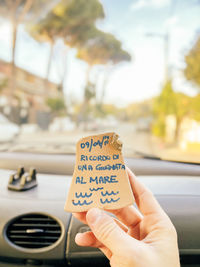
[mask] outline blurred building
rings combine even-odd
[[[39,124],[43,128],[47,127],[42,124],[48,124],[51,115],[50,110],[45,101],[49,98],[56,98],[61,97],[61,92],[60,92],[58,84],[45,80],[45,79],[30,73],[27,71],[16,66],[15,82],[14,93],[10,89],[10,83],[12,72],[11,64],[7,62],[0,60],[0,110],[10,119],[15,122],[19,124],[24,123],[35,123]],[[12,102],[9,98],[11,93],[12,93]]]

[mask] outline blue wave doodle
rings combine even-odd
[[[87,202],[85,199],[81,204],[81,202],[79,199],[78,202],[76,202],[73,200],[72,199],[72,204],[76,206],[78,206],[89,205],[93,203],[93,201]]]
[[[97,188],[91,188],[88,190],[92,191],[96,191],[104,189],[103,187],[99,187]]]
[[[116,202],[120,199],[120,197],[116,199],[111,198],[110,200],[106,199],[105,200],[104,202],[101,198],[100,201],[102,204],[108,203],[115,202]]]
[[[117,195],[119,192],[118,190],[117,192],[111,191],[110,194],[107,190],[105,193],[101,192],[101,194],[104,198],[107,194],[109,196],[113,195]]]
[[[75,194],[76,198],[80,198],[80,197],[84,198],[87,197],[88,198],[92,196],[92,193],[88,194],[87,193],[83,194],[82,191],[79,195],[77,192]]]

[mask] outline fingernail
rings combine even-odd
[[[82,238],[82,234],[81,233],[77,233],[75,237],[75,243],[79,245],[81,242]]]
[[[89,224],[95,224],[98,220],[100,217],[102,213],[102,211],[97,208],[94,208],[90,209],[87,213],[87,220]]]

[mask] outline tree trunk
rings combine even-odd
[[[101,108],[102,106],[104,101],[106,89],[108,82],[109,78],[109,74],[106,72],[104,76],[102,87],[102,91],[99,104],[100,104]]]
[[[84,96],[82,108],[83,123],[84,123],[83,127],[86,132],[88,129],[88,119],[87,108],[89,104],[89,102],[86,96],[86,89],[90,81],[90,74],[92,67],[91,65],[88,65],[88,67],[86,71],[86,81],[84,91]]]
[[[9,101],[11,106],[12,106],[12,102],[13,98],[16,88],[16,74],[15,57],[16,50],[17,36],[17,26],[18,26],[14,20],[12,23],[12,44],[11,61],[11,69],[10,84]]]
[[[49,77],[52,64],[53,55],[54,47],[54,42],[50,42],[50,51],[48,59],[47,67],[44,83],[44,92],[46,95],[46,91],[48,87],[48,81]]]
[[[14,2],[6,0],[6,4],[8,8],[8,12],[11,14],[12,32],[12,43],[11,62],[11,72],[9,89],[9,105],[12,106],[12,102],[13,98],[16,88],[16,73],[15,56],[16,52],[17,36],[18,25],[23,21],[24,17],[28,12],[30,9],[32,5],[34,0],[26,0],[26,1],[22,10],[21,15],[20,13],[18,20],[16,16],[17,12],[17,8],[20,6],[21,2],[22,1],[14,1]]]
[[[86,71],[86,86],[89,82],[90,78],[90,74],[92,67],[91,65],[88,65],[88,67]]]
[[[106,68],[103,81],[102,86],[102,91],[99,102],[100,107],[102,108],[105,96],[107,84],[108,84],[111,73],[113,69],[111,65],[110,64],[106,66]]]
[[[61,81],[61,88],[63,94],[64,92],[64,86],[66,78],[67,72],[67,62],[68,50],[69,50],[67,46],[66,49],[64,52],[64,62],[63,71],[63,75]]]
[[[176,127],[174,140],[176,145],[178,145],[179,141],[180,133],[180,129],[182,121],[182,118],[177,118],[176,121]]]

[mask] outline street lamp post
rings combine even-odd
[[[146,36],[149,37],[155,37],[159,38],[163,40],[163,46],[164,62],[164,66],[165,80],[166,82],[169,78],[169,50],[170,36],[169,32],[164,33],[166,34],[152,33],[147,33]]]

